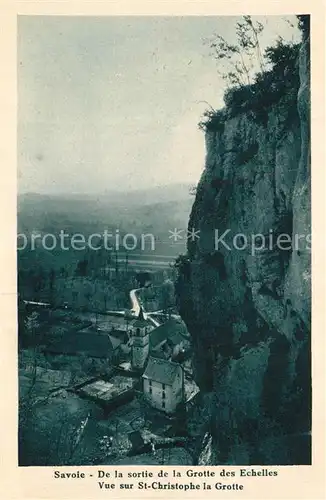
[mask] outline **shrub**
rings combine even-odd
[[[190,280],[191,274],[191,268],[189,256],[181,254],[176,258],[174,266],[177,270],[178,274],[178,278],[183,280],[187,282],[188,281]]]
[[[243,113],[248,113],[251,118],[258,124],[266,125],[268,120],[268,113],[272,106],[276,104],[284,105],[285,110],[285,114],[292,118],[296,112],[296,102],[299,85],[298,61],[299,44],[285,43],[280,38],[275,46],[267,48],[264,55],[265,60],[269,64],[270,69],[257,74],[253,84],[234,87],[226,91],[224,95],[224,101],[230,117],[238,116]]]
[[[264,28],[263,24],[252,19],[249,15],[242,17],[241,21],[237,22],[235,26],[235,37],[232,43],[219,34],[214,34],[213,38],[208,42],[211,50],[211,54],[217,62],[218,73],[227,84],[233,86],[237,85],[240,86],[252,83],[254,73],[252,61],[256,60],[262,72],[264,68],[264,63],[260,46],[260,36]]]
[[[219,110],[207,109],[203,114],[203,119],[199,122],[198,126],[200,130],[207,131],[224,132],[225,114],[223,110]]]
[[[224,97],[224,102],[232,116],[236,116],[242,112],[246,111],[247,104],[251,99],[253,94],[254,88],[253,90],[253,85],[237,86],[229,89],[225,92]]]
[[[300,44],[288,43],[279,38],[275,46],[267,47],[264,54],[265,67],[270,68],[257,73],[252,83],[246,85],[239,83],[225,91],[224,96],[225,108],[221,110],[208,109],[204,112],[203,117],[198,126],[203,132],[211,131],[223,133],[226,119],[246,113],[256,124],[267,126],[269,112],[274,105],[279,105],[283,124],[282,130],[297,117],[297,95],[300,84],[298,66],[298,59]],[[305,30],[309,29],[309,19],[303,19],[302,23]]]
[[[281,73],[284,69],[288,68],[292,68],[296,63],[299,51],[299,44],[286,43],[280,38],[279,38],[276,45],[266,48],[264,57],[269,64],[271,64],[273,69],[275,73]]]

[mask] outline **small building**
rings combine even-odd
[[[181,365],[168,360],[149,357],[148,362],[143,377],[143,388],[144,396],[152,406],[167,413],[173,413],[181,402],[182,403],[184,396],[184,377]]]
[[[119,339],[111,335],[107,335],[97,334],[93,327],[89,327],[82,330],[76,331],[65,330],[59,335],[52,335],[47,346],[47,351],[52,354],[59,354],[68,356],[73,355],[83,355],[90,359],[102,360],[108,367],[119,363],[121,358],[122,341]]]
[[[78,392],[81,395],[92,400],[101,405],[107,407],[111,406],[116,407],[121,404],[123,404],[134,397],[134,390],[135,380],[130,377],[126,377],[117,375],[111,378],[110,381],[102,380],[97,380],[88,384],[83,385]]]
[[[190,345],[189,335],[183,322],[170,319],[152,331],[149,336],[150,354],[154,357],[169,359],[177,358],[178,354],[188,350]]]

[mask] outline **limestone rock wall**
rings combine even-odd
[[[206,133],[206,160],[189,221],[189,227],[200,231],[200,239],[188,242],[188,260],[183,263],[177,285],[177,293],[180,312],[192,336],[194,349],[194,366],[196,381],[203,393],[209,393],[212,400],[209,419],[205,429],[205,443],[217,463],[252,464],[284,464],[309,463],[310,457],[310,252],[309,248],[310,222],[310,143],[309,44],[305,41],[300,48],[299,65],[300,86],[294,110],[274,103],[269,110],[266,124],[256,123],[247,112],[230,117],[226,108],[223,127]],[[280,250],[274,242],[279,234],[288,234],[292,236],[291,250]],[[265,250],[252,252],[252,234],[265,236]],[[224,240],[230,250],[216,240],[227,230]],[[273,234],[274,243],[267,238]],[[297,242],[294,235],[302,235]],[[257,247],[262,242],[256,237]]]

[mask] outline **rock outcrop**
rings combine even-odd
[[[210,413],[204,429],[206,451],[202,450],[200,457],[213,456],[216,464],[293,464],[310,463],[311,395],[310,368],[310,132],[310,87],[309,44],[306,39],[301,45],[298,61],[298,82],[293,103],[285,98],[269,106],[264,120],[255,120],[250,112],[231,113],[227,105],[223,112],[223,119],[219,126],[206,131],[206,164],[198,186],[189,222],[189,229],[200,230],[200,238],[189,242],[187,255],[179,264],[179,279],[176,287],[180,313],[186,323],[193,340],[195,379],[202,392],[210,397]]]

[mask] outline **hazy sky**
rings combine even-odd
[[[207,106],[199,101],[207,101],[214,107],[222,106],[223,87],[216,70],[216,64],[202,40],[217,32],[231,40],[236,19],[229,17],[187,17],[183,18],[135,17],[29,17],[19,17],[18,59],[19,63],[18,82],[19,111],[18,116],[18,162],[19,190],[45,193],[74,192],[100,192],[113,189],[120,190],[146,188],[155,185],[183,182],[198,182],[204,163],[204,137],[197,127],[201,114]],[[283,18],[271,17],[267,21],[264,43],[269,44],[278,33],[290,39],[293,32]]]

